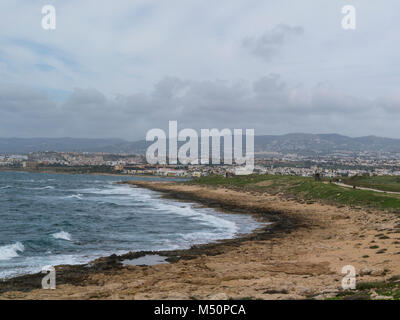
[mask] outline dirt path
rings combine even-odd
[[[400,194],[400,192],[388,191],[381,190],[377,189],[370,188],[357,186],[356,189],[359,190],[363,190],[372,191],[380,193],[393,194]],[[352,188],[353,190],[354,186],[345,184],[344,183],[334,182],[334,184],[335,184],[342,187],[351,188]]]
[[[61,284],[53,291],[36,289],[25,292],[8,291],[0,295],[0,299],[184,299],[222,299],[235,298],[288,299],[301,299],[311,296],[322,298],[332,297],[341,290],[342,266],[353,265],[358,273],[357,282],[382,280],[395,275],[400,275],[400,218],[398,214],[352,208],[315,204],[302,204],[266,194],[240,192],[226,189],[198,186],[191,186],[167,182],[133,182],[137,185],[163,192],[170,197],[195,200],[207,205],[250,212],[257,212],[260,219],[265,216],[274,221],[276,228],[267,229],[246,239],[238,241],[223,242],[198,251],[194,257],[181,259],[174,263],[151,266],[130,266],[96,272],[87,276],[83,282]]]

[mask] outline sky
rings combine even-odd
[[[254,129],[256,135],[302,132],[309,133],[336,133],[352,136],[373,135],[400,138],[398,126],[400,113],[400,47],[399,42],[400,20],[400,2],[395,0],[345,0],[341,1],[295,0],[179,0],[112,0],[1,0],[0,5],[0,137],[67,137],[144,139],[148,130],[155,128],[168,129],[168,120],[178,120],[178,128]],[[53,5],[56,10],[56,30],[42,29],[43,5]],[[356,10],[356,29],[342,29],[342,8],[352,4]]]

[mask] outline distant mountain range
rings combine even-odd
[[[0,138],[0,154],[27,153],[41,151],[54,151],[58,152],[67,151],[83,151],[100,148],[99,149],[118,144],[128,142],[121,139],[92,139],[70,138]]]
[[[400,153],[400,139],[396,139],[373,136],[358,137],[354,138],[338,134],[314,134],[295,133],[276,136],[274,135],[255,136],[255,150],[259,152],[268,151],[280,152],[284,154],[288,153],[309,154],[330,154],[344,152],[352,152],[356,153],[365,152],[373,152],[377,153],[381,152],[396,153]]]
[[[355,138],[337,134],[315,134],[293,133],[294,134],[276,135],[264,135],[255,137],[255,150],[257,153],[272,152],[278,152],[283,154],[294,153],[305,155],[330,154],[334,153],[347,152],[357,153],[366,151],[371,152],[379,152],[400,153],[400,139],[395,139],[372,136],[359,137]],[[83,152],[129,153],[144,154],[147,148],[152,142],[141,141],[131,142],[121,139],[91,139],[69,138],[0,138],[0,154],[20,154],[41,151],[72,152],[70,151]]]

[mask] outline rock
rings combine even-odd
[[[210,296],[209,294],[208,299],[213,300],[227,300],[229,297],[224,293],[219,293],[211,295]]]
[[[288,294],[288,290],[285,288],[280,289],[276,289],[272,288],[274,289],[269,289],[264,292],[264,294]]]
[[[329,287],[327,288],[320,293],[322,294],[337,293],[341,292],[340,291],[338,288],[334,287]]]
[[[386,296],[378,295],[374,297],[373,296],[373,300],[392,300],[394,299],[393,296]]]
[[[163,298],[163,299],[172,300],[187,300],[189,297],[187,295],[179,293],[173,293],[175,294],[168,295]]]
[[[375,290],[371,290],[371,294],[370,295],[371,299],[376,300],[392,300],[395,298],[392,296],[385,296],[377,294]]]
[[[359,276],[369,275],[376,276],[383,275],[384,271],[384,270],[376,268],[370,268],[364,267],[366,268],[362,268],[359,273],[361,275]]]
[[[337,296],[337,294],[335,293],[324,293],[326,294],[321,294],[314,297],[315,300],[324,300],[329,298],[333,298]]]
[[[282,298],[285,300],[306,300],[307,298],[305,296],[293,294],[289,294],[291,295],[286,295]]]
[[[309,295],[313,293],[312,289],[311,289],[307,287],[298,287],[298,292],[299,290],[300,295]]]

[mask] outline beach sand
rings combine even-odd
[[[0,289],[0,299],[230,299],[303,299],[312,297],[319,299],[334,297],[341,289],[343,265],[353,265],[357,273],[357,283],[367,281],[381,281],[400,274],[400,218],[398,214],[358,208],[340,207],[317,203],[307,204],[285,199],[278,195],[273,196],[263,193],[250,193],[221,188],[181,184],[172,182],[155,182],[131,181],[133,185],[163,192],[165,196],[177,199],[195,201],[207,206],[230,212],[254,214],[257,220],[273,222],[250,235],[206,245],[198,245],[191,249],[166,252],[143,252],[98,259],[89,266],[57,266],[57,290],[39,290],[41,275],[28,275],[4,282]],[[122,264],[123,260],[139,258],[150,254],[156,254],[167,257],[170,263],[142,266]]]

